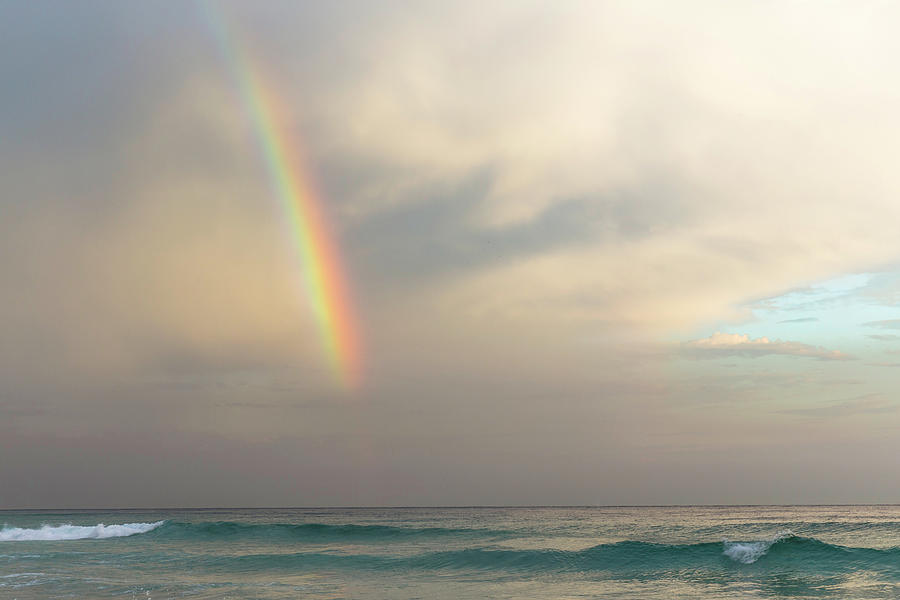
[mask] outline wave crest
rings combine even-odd
[[[789,529],[778,533],[772,539],[768,540],[748,542],[730,542],[727,540],[723,540],[724,549],[722,553],[736,562],[744,564],[752,564],[768,553],[769,549],[775,544],[796,537]]]
[[[93,526],[81,526],[68,524],[56,525],[44,525],[39,528],[22,528],[5,526],[0,531],[0,541],[52,541],[124,537],[148,532],[163,525],[166,521],[158,521],[151,523],[131,523],[107,525],[101,523]]]

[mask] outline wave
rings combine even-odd
[[[664,528],[668,533],[699,536],[704,538],[729,537],[738,531],[743,536],[753,538],[765,536],[774,529],[786,531],[802,531],[804,535],[818,538],[823,537],[858,534],[868,536],[883,534],[888,537],[896,537],[900,528],[900,521],[892,520],[882,521],[849,521],[845,522],[825,521],[818,522],[804,521],[786,521],[777,523],[754,521],[722,523],[698,528],[687,525]]]
[[[68,524],[58,525],[44,525],[39,528],[22,528],[5,526],[0,531],[0,542],[7,541],[51,541],[110,538],[123,537],[146,533],[164,525],[165,521],[158,521],[151,523],[131,523],[108,525],[100,524],[89,526],[81,526]]]
[[[605,572],[608,576],[641,577],[664,574],[732,573],[745,570],[748,574],[763,572],[837,574],[867,570],[900,577],[900,548],[884,550],[838,546],[784,532],[768,540],[744,542],[713,542],[677,545],[630,541],[599,545],[578,551],[546,549],[538,550],[523,550],[494,547],[471,548],[424,553],[410,556],[395,556],[317,552],[210,557],[197,567],[266,570],[345,569],[436,571],[503,571],[535,573],[540,572]]]
[[[723,553],[736,562],[744,564],[752,564],[768,553],[769,549],[775,544],[798,537],[793,534],[790,530],[785,530],[775,535],[772,539],[768,540],[748,542],[730,542],[726,540],[723,541],[724,548]]]
[[[377,525],[305,523],[296,524],[284,523],[245,523],[225,521],[192,523],[168,522],[153,535],[161,537],[170,537],[182,539],[212,539],[225,538],[258,539],[268,541],[289,540],[305,542],[350,541],[387,541],[397,539],[412,539],[442,537],[502,538],[511,536],[514,532],[499,530],[430,527],[420,528]]]
[[[676,544],[629,541],[597,545],[577,551],[550,549],[515,549],[496,545],[503,540],[520,536],[521,532],[505,530],[428,527],[422,528],[379,525],[304,523],[243,523],[226,521],[191,523],[158,521],[110,525],[46,525],[32,529],[5,526],[0,532],[0,541],[48,541],[111,538],[139,535],[146,539],[210,544],[249,541],[282,544],[287,553],[200,556],[190,559],[196,568],[311,569],[398,569],[433,571],[454,570],[479,571],[607,572],[616,576],[639,577],[649,573],[731,572],[735,570],[793,572],[844,573],[861,570],[870,570],[900,576],[900,548],[881,549],[841,546],[783,531],[767,539]],[[368,543],[379,551],[371,554],[347,553],[331,550],[324,552],[289,552],[298,549],[295,543],[341,542]],[[402,556],[381,553],[392,548],[391,542],[408,542],[421,540],[432,548],[436,542],[447,549]]]

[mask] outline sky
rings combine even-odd
[[[85,2],[3,2],[0,12],[0,508],[101,507],[847,503],[900,501],[895,457],[900,455],[900,259],[899,82],[896,72],[900,7],[885,2],[327,2]],[[291,215],[293,197],[322,213],[314,250],[331,247],[335,295],[317,297],[319,258],[301,251],[306,214]]]

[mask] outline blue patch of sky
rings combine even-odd
[[[890,356],[896,363],[900,357],[891,355],[889,351],[900,349],[900,339],[894,340],[887,336],[900,332],[871,325],[872,322],[900,319],[900,307],[896,302],[900,286],[900,267],[889,271],[848,274],[787,292],[778,296],[753,301],[743,306],[752,314],[752,318],[741,322],[721,322],[707,325],[696,337],[705,337],[717,331],[746,334],[753,338],[766,337],[773,340],[795,341],[836,350],[859,356],[861,360],[886,362]]]
[[[895,329],[893,322],[881,327],[878,322],[900,320],[900,266],[885,271],[850,274],[823,281],[776,296],[749,302],[743,306],[752,317],[741,321],[708,323],[694,333],[693,339],[706,337],[718,332],[744,334],[754,338],[797,342],[839,351],[852,356],[855,360],[827,361],[804,357],[773,354],[757,357],[730,356],[700,360],[682,360],[674,363],[680,378],[705,377],[714,372],[723,377],[729,373],[731,378],[724,384],[731,390],[735,385],[734,377],[749,376],[759,390],[757,399],[768,398],[782,406],[806,409],[844,401],[852,395],[877,394],[891,398],[900,376],[900,328]],[[775,381],[781,389],[777,392],[766,392],[766,384],[774,375],[795,374],[796,380]]]

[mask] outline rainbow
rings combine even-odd
[[[339,253],[324,214],[322,200],[316,193],[310,173],[306,170],[298,142],[290,137],[291,123],[274,88],[266,85],[260,73],[239,44],[216,6],[207,0],[202,0],[200,5],[227,65],[253,130],[274,191],[289,225],[293,246],[303,264],[303,276],[312,311],[318,324],[325,351],[337,379],[346,389],[355,389],[361,384],[362,372],[360,337]]]

